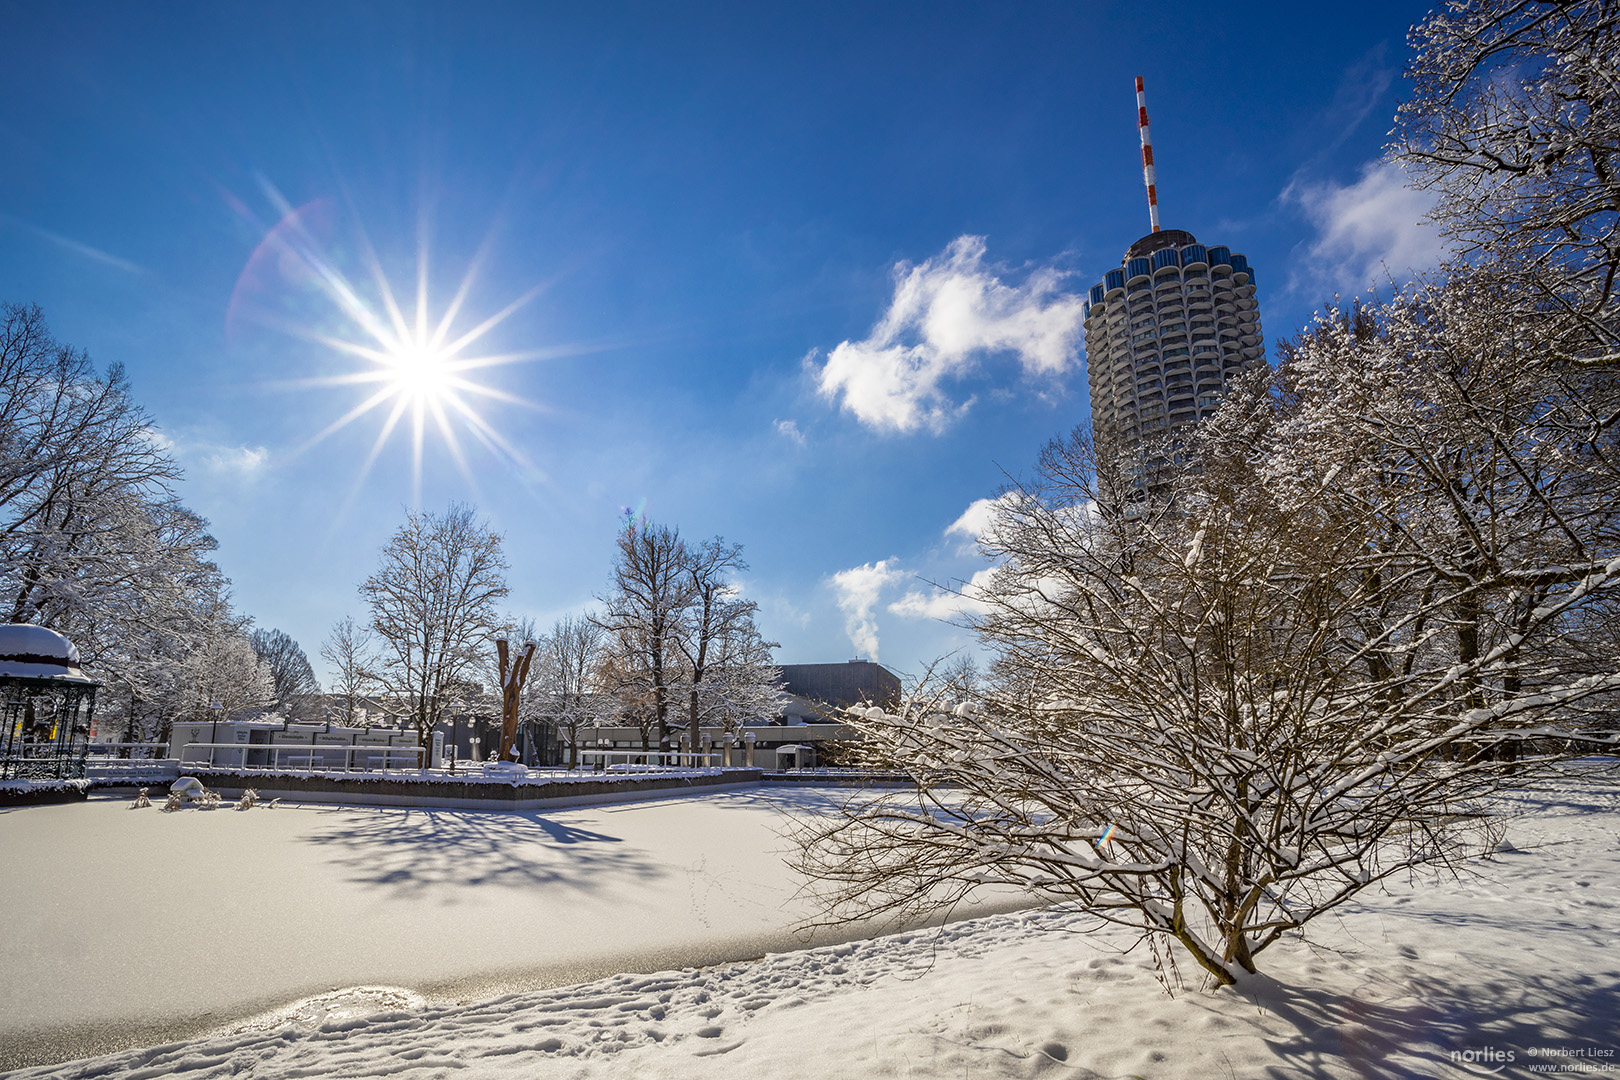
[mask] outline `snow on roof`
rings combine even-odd
[[[77,667],[79,661],[78,649],[62,635],[45,627],[29,624],[0,624],[0,660],[18,658],[22,656],[59,658]]]
[[[0,624],[0,676],[31,678],[65,678],[77,681],[87,681],[79,667],[80,657],[78,650],[67,638],[53,630],[32,624]]]

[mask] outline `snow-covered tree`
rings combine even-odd
[[[1620,694],[1620,661],[1613,634],[1592,633],[1572,648],[1572,631],[1614,625],[1620,554],[1614,371],[1563,371],[1489,277],[1418,289],[1356,319],[1328,318],[1291,348],[1280,373],[1255,373],[1171,460],[1163,498],[1132,500],[1100,483],[1096,455],[1082,436],[1049,446],[1033,482],[1012,486],[982,544],[998,569],[973,595],[979,638],[996,661],[978,701],[914,694],[899,712],[852,711],[865,765],[911,772],[916,792],[865,796],[803,836],[801,866],[822,881],[831,916],[921,915],[987,884],[1007,884],[1181,946],[1220,984],[1239,980],[1266,948],[1385,877],[1432,864],[1454,865],[1494,843],[1490,797],[1578,747],[1613,739],[1594,714]]]
[[[217,547],[204,520],[171,498],[146,501],[131,497],[116,508],[120,526],[80,535],[73,559],[54,562],[49,571],[35,563],[36,598],[44,601],[26,617],[58,630],[78,644],[86,668],[105,683],[97,708],[103,717],[122,712],[132,735],[154,736],[174,715],[157,703],[171,700],[179,664],[200,637],[210,631],[221,597],[228,595],[229,583],[207,557]]]
[[[1411,95],[1400,107],[1390,149],[1418,184],[1440,195],[1433,217],[1469,260],[1507,278],[1518,292],[1520,305],[1557,326],[1545,339],[1556,355],[1585,362],[1620,361],[1620,238],[1615,230],[1620,209],[1620,9],[1606,0],[1469,0],[1442,6],[1412,30]]]
[[[51,626],[78,644],[86,669],[105,683],[97,708],[104,726],[120,716],[128,738],[160,738],[175,717],[194,708],[198,675],[187,662],[218,627],[218,612],[229,609],[228,583],[208,557],[217,546],[204,520],[177,501],[170,486],[182,473],[146,414],[135,402],[117,364],[101,375],[84,352],[53,340],[38,307],[8,305],[0,309],[0,588],[6,619]]]
[[[115,609],[125,613],[144,607],[145,594],[166,584],[165,577],[194,569],[187,560],[214,547],[204,524],[175,502],[169,485],[180,476],[179,468],[151,431],[149,419],[130,397],[128,385],[116,364],[105,376],[98,374],[85,353],[52,340],[39,308],[8,305],[0,309],[0,580],[7,621],[46,624],[80,641],[81,653],[100,652],[93,630]]]
[[[145,687],[142,698],[157,721],[156,730],[144,732],[164,740],[176,720],[204,721],[253,720],[273,711],[276,705],[275,685],[269,667],[260,660],[250,638],[251,620],[233,610],[228,589],[222,578],[213,592],[195,596],[186,632],[168,637],[161,644],[161,658],[150,666],[152,677]]]
[[[243,720],[256,719],[275,708],[277,703],[274,681],[268,666],[260,660],[248,635],[242,632],[239,619],[225,619],[218,624],[218,633],[200,635],[181,663],[186,707],[177,714],[195,719]]]
[[[602,599],[603,613],[594,619],[609,635],[607,659],[603,665],[604,683],[620,700],[625,718],[643,728],[646,742],[655,732],[662,750],[670,750],[671,708],[683,712],[689,745],[696,747],[704,724],[737,722],[737,717],[757,707],[756,717],[777,712],[780,680],[768,654],[775,645],[764,640],[754,622],[757,604],[739,595],[733,576],[746,569],[739,546],[716,536],[699,544],[687,544],[676,529],[630,518],[620,535],[612,591]]]
[[[332,673],[332,693],[337,699],[342,723],[353,726],[358,723],[361,702],[372,694],[379,686],[375,671],[377,661],[370,632],[365,626],[356,623],[352,616],[346,615],[333,624],[331,631],[320,647],[320,655]],[[366,721],[372,723],[372,713],[368,711]]]
[[[568,765],[579,765],[579,735],[582,728],[598,719],[605,703],[599,690],[608,634],[588,617],[568,615],[557,620],[549,632],[541,637],[531,682],[530,709],[555,724],[565,737],[569,745]]]
[[[496,603],[507,594],[501,537],[476,518],[473,508],[455,503],[443,514],[412,511],[381,552],[379,568],[359,588],[372,613],[370,627],[379,641],[378,676],[388,700],[400,704],[417,730],[420,745],[425,748],[434,726],[444,718],[461,683],[479,678],[501,623]]]
[[[748,569],[741,555],[741,546],[716,537],[687,549],[685,568],[688,602],[673,642],[680,657],[681,689],[686,699],[687,742],[696,749],[703,725],[721,724],[731,730],[744,721],[778,713],[781,681],[770,655],[776,644],[765,640],[754,623],[758,604],[740,595],[733,576]]]
[[[645,719],[663,752],[670,749],[669,709],[674,698],[680,660],[678,642],[687,610],[691,603],[690,554],[677,529],[628,516],[618,536],[612,586],[607,596],[601,597],[602,611],[596,620],[611,635],[620,659],[609,668],[616,678],[615,691],[622,694],[627,702],[644,699],[651,714]]]
[[[753,604],[745,616],[732,619],[710,644],[704,678],[691,689],[689,703],[702,727],[716,727],[733,734],[740,732],[742,725],[779,716],[785,701],[784,679],[771,654],[780,644],[765,639],[751,618]]]

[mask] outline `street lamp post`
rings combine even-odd
[[[211,744],[217,744],[217,725],[223,709],[223,703],[215,701],[210,703],[209,708],[211,715],[210,756],[210,765],[215,764],[216,746]]]
[[[456,759],[459,749],[459,724],[464,703],[460,701],[454,701],[450,704],[453,726],[450,772],[453,776],[456,771],[455,767]]]

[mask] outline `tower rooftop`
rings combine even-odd
[[[1192,233],[1181,230],[1166,229],[1149,234],[1130,245],[1121,262],[1126,262],[1134,258],[1144,257],[1165,248],[1174,246],[1178,247],[1198,243]]]

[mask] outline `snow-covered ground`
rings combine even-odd
[[[948,927],[692,970],[617,976],[568,987],[442,1005],[384,988],[328,995],[209,1038],[21,1073],[31,1077],[509,1077],[1198,1077],[1369,1077],[1531,1075],[1551,1066],[1567,1075],[1620,1075],[1620,777],[1582,777],[1518,800],[1508,850],[1478,864],[1474,877],[1393,884],[1313,930],[1311,943],[1286,942],[1263,956],[1267,974],[1236,991],[1163,993],[1145,949],[1125,953],[1117,933],[1068,933],[1083,924],[1051,913],[1004,914]],[[383,889],[404,863],[380,864],[368,871],[340,858],[346,875]],[[711,823],[728,810],[658,804],[636,812],[684,812]],[[305,913],[316,919],[332,902],[311,896]],[[7,997],[21,990],[6,955]],[[184,979],[187,971],[176,964],[161,974]]]

